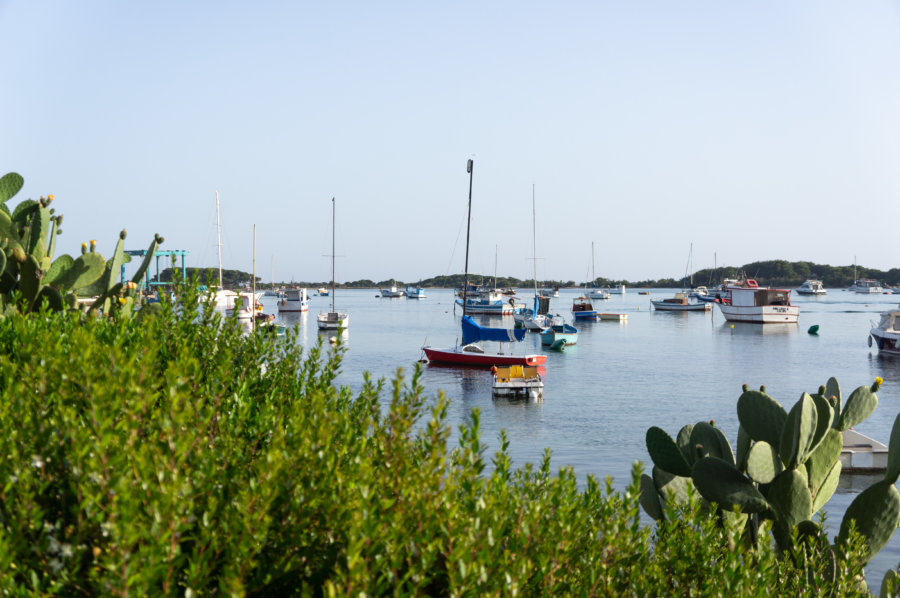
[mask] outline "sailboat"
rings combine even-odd
[[[682,280],[682,290],[672,298],[653,300],[651,302],[656,310],[663,311],[711,311],[713,305],[709,302],[697,301],[689,292],[685,290],[685,283],[688,277],[688,273],[690,270],[691,281],[693,276],[692,269],[692,245],[691,243],[685,274]]]
[[[467,366],[540,365],[546,363],[546,355],[537,354],[525,355],[515,355],[503,352],[503,343],[524,341],[526,331],[522,329],[492,328],[480,326],[467,312],[469,235],[471,222],[473,167],[473,160],[469,159],[467,163],[467,171],[470,175],[468,213],[466,257],[465,262],[465,280],[462,305],[463,313],[461,324],[462,334],[462,343],[450,348],[422,347],[427,359],[432,363]],[[500,352],[487,352],[481,343],[486,341],[500,342]]]
[[[514,318],[517,323],[522,325],[525,329],[538,332],[550,325],[550,319],[548,316],[550,298],[542,295],[538,290],[537,286],[536,265],[536,208],[534,184],[533,187],[533,256],[534,270],[533,274],[534,290],[534,297],[532,309],[524,309],[519,312],[514,314]]]
[[[610,299],[610,291],[596,287],[596,276],[594,268],[594,244],[592,241],[592,258],[591,262],[592,282],[591,288],[587,292],[587,299]]]
[[[223,275],[220,206],[219,193],[216,189],[217,244],[218,268],[218,287],[214,294],[215,304],[218,309],[223,309],[228,316],[234,316],[240,320],[251,320],[254,316],[254,310],[260,299],[262,293],[248,292],[238,293],[234,291],[223,289]]]
[[[349,314],[345,312],[338,312],[335,308],[335,232],[335,197],[332,198],[333,210],[332,218],[333,222],[332,247],[332,252],[331,256],[332,260],[331,299],[331,310],[328,312],[320,312],[317,317],[317,324],[319,329],[324,330],[335,330],[340,329],[347,330],[349,326]]]

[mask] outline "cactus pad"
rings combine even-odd
[[[677,475],[686,476],[691,476],[691,468],[675,441],[662,429],[654,426],[648,429],[646,436],[646,446],[654,464],[664,470]]]
[[[850,521],[855,519],[857,531],[866,539],[868,545],[870,558],[880,551],[887,543],[897,525],[900,518],[900,494],[894,486],[885,479],[871,486],[856,497],[847,509],[843,518],[838,538],[845,541],[849,538]]]
[[[803,393],[800,400],[794,405],[789,414],[781,433],[781,443],[779,447],[779,452],[786,467],[794,467],[805,462],[818,426],[818,414],[815,403],[809,394]]]
[[[753,481],[762,484],[770,484],[776,476],[784,470],[784,466],[780,457],[777,452],[771,445],[764,441],[761,441],[754,444],[751,448],[747,458],[746,469],[747,473]]]
[[[756,441],[765,441],[773,446],[779,446],[781,431],[787,418],[787,413],[781,405],[767,394],[757,391],[746,391],[738,398],[737,411],[740,424],[751,438]]]
[[[703,497],[725,509],[730,510],[733,506],[737,506],[745,513],[753,513],[764,512],[769,508],[769,504],[753,483],[742,474],[733,466],[723,460],[712,457],[708,457],[698,461],[694,466],[692,477],[695,486]]]
[[[641,474],[639,502],[649,516],[655,520],[659,520],[663,519],[663,510],[659,495],[652,479],[646,474]]]
[[[0,180],[0,203],[4,203],[17,194],[24,184],[24,180],[22,176],[17,173],[12,172],[4,175]]]
[[[884,480],[890,484],[894,484],[900,476],[900,413],[894,421],[889,442],[888,461]]]
[[[842,412],[838,420],[837,428],[842,431],[859,424],[871,415],[877,406],[878,402],[877,395],[871,391],[869,387],[864,386],[860,386],[850,395]]]
[[[663,470],[658,467],[654,467],[652,471],[652,477],[655,487],[662,498],[674,500],[676,504],[686,504],[688,500],[688,489],[693,486],[691,478],[672,474]]]

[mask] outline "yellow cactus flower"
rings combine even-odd
[[[876,377],[871,389],[872,392],[877,392],[883,382],[883,378],[881,377]]]
[[[82,249],[85,250],[87,249],[87,243],[83,242],[82,245]]]
[[[126,299],[124,297],[120,297],[118,300],[118,301],[120,305],[124,305],[126,303]]]
[[[95,240],[91,240],[90,242],[91,246],[95,246],[97,245],[97,241]]]
[[[48,197],[49,200],[52,200],[56,197],[52,194],[49,194]]]

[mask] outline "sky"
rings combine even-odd
[[[826,0],[571,2],[310,2],[1,0],[0,173],[19,172],[26,185],[10,203],[51,194],[65,219],[57,251],[75,254],[91,238],[108,257],[122,227],[128,230],[127,249],[145,249],[156,232],[166,237],[162,248],[188,250],[187,266],[212,267],[217,264],[215,191],[219,191],[224,268],[252,270],[254,223],[256,227],[256,272],[264,280],[326,281],[331,275],[332,196],[336,204],[336,280],[407,280],[464,272],[469,179],[465,161],[474,159],[469,272],[531,278],[582,281],[595,276],[633,281],[683,276],[691,246],[694,270],[774,259],[890,269],[897,266],[900,201],[900,2]]]

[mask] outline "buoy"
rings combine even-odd
[[[818,335],[819,325],[817,324],[812,326],[808,329],[808,334],[813,335]]]
[[[731,324],[730,327],[732,329],[734,329],[734,324]]]

